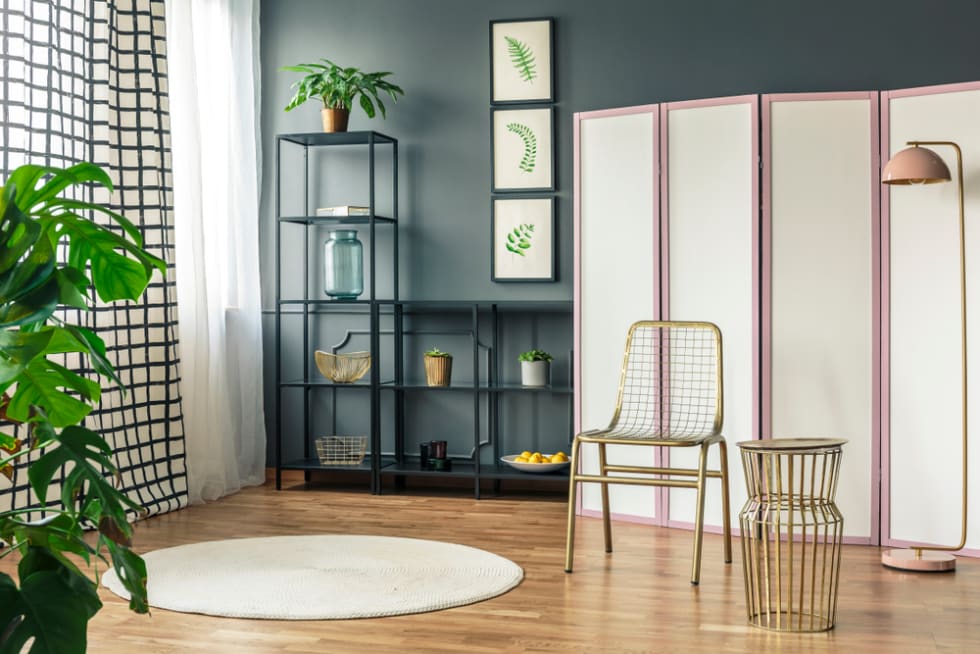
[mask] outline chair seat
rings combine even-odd
[[[689,445],[697,445],[709,440],[723,439],[723,435],[713,432],[672,432],[668,433],[656,432],[645,429],[612,428],[601,430],[589,430],[578,435],[585,441],[597,441],[601,440],[612,441],[663,441],[665,446],[669,443],[681,443]]]

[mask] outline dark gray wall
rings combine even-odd
[[[391,109],[387,120],[369,120],[357,107],[351,119],[351,130],[373,129],[400,139],[400,267],[402,299],[497,299],[568,300],[572,293],[572,113],[596,109],[754,93],[883,90],[980,79],[980,3],[975,0],[821,0],[307,0],[263,0],[261,8],[263,195],[261,217],[263,288],[266,308],[271,310],[274,287],[274,228],[275,134],[319,131],[319,107],[313,101],[287,114],[283,111],[297,74],[278,71],[281,66],[326,58],[367,71],[390,70],[407,95]],[[489,20],[548,16],[555,17],[558,279],[555,283],[496,284],[490,281],[490,199]],[[566,406],[549,407],[542,402],[542,421],[561,425]],[[272,320],[266,316],[266,367],[272,380]],[[267,382],[266,395],[270,421],[276,390]],[[385,262],[379,261],[379,278],[384,278]]]
[[[280,66],[326,58],[367,71],[390,70],[407,93],[384,120],[368,118],[356,108],[350,129],[375,129],[401,140],[401,296],[407,299],[569,299],[572,287],[572,155],[571,122],[573,112],[621,106],[752,93],[890,89],[980,79],[980,1],[948,0],[926,3],[919,0],[601,0],[266,0],[261,5],[262,143],[265,154],[263,193],[263,265],[265,298],[272,298],[273,189],[275,133],[319,130],[318,106],[313,101],[289,113],[282,112],[298,74],[277,71]],[[558,239],[558,279],[557,283],[503,284],[490,282],[490,179],[488,21],[495,19],[552,16],[556,18]]]

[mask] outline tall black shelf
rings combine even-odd
[[[277,396],[275,412],[275,451],[276,489],[282,488],[282,470],[368,470],[373,491],[381,463],[376,437],[379,432],[380,336],[379,300],[398,300],[398,144],[396,139],[374,131],[337,133],[282,134],[277,136],[276,158],[275,329],[275,384]],[[313,436],[311,432],[313,394],[330,393],[333,406],[337,406],[337,393],[369,394],[369,451],[363,463],[355,466],[323,466],[312,451]],[[318,230],[332,226],[358,226],[365,248],[364,264],[368,284],[361,298],[350,301],[324,298],[311,269],[311,235],[318,235]],[[350,384],[331,383],[310,368],[314,348],[310,334],[325,317],[345,315],[367,320],[367,334],[373,361],[368,380]],[[318,216],[311,200],[314,195],[333,204],[363,204],[363,199],[338,196],[335,190],[328,199],[310,190],[328,181],[312,171],[311,152],[338,150],[342,152],[367,152],[367,216],[337,217]],[[283,296],[283,236],[286,229],[302,230],[302,293]],[[291,449],[295,450],[295,438],[302,438],[302,455],[284,456],[284,399],[287,392],[296,389],[303,391],[301,435],[289,434]],[[284,377],[283,346],[283,318],[292,321],[302,318],[302,334],[299,345],[302,362],[302,374]],[[301,157],[302,202],[292,201],[284,208],[283,179],[284,157]],[[379,295],[378,273],[378,237],[380,228],[390,231],[390,289],[384,298]],[[379,213],[376,181],[378,148],[390,148],[390,200]],[[289,262],[295,262],[296,252],[288,252]],[[337,423],[335,410],[331,416],[332,424]]]
[[[503,434],[501,417],[514,402],[546,403],[552,395],[562,407],[560,425],[552,429],[547,449],[566,449],[572,434],[571,301],[414,301],[398,299],[398,145],[395,139],[373,131],[340,133],[284,134],[277,137],[275,301],[275,457],[276,489],[282,488],[282,470],[313,472],[357,471],[365,474],[373,493],[381,493],[384,480],[394,480],[397,489],[409,478],[449,478],[473,481],[475,497],[480,498],[481,480],[492,480],[497,491],[502,480],[521,480],[526,482],[567,480],[567,474],[528,475],[501,464],[499,456],[514,452],[520,438]],[[321,231],[336,226],[357,228],[364,244],[365,292],[357,300],[343,301],[326,298],[312,264]],[[351,406],[370,407],[369,446],[364,462],[351,466],[322,466],[314,450],[314,436],[337,432],[338,416]],[[335,329],[344,335],[338,347],[345,347],[352,338],[366,339],[373,358],[369,376],[351,384],[336,384],[320,375],[312,364],[316,342]],[[369,215],[352,217],[317,217],[314,203],[363,205],[361,197],[338,197],[320,158],[338,150],[367,158],[366,188]],[[557,331],[566,351],[552,352],[563,364],[562,372],[553,372],[552,385],[540,388],[520,386],[515,350],[542,346],[535,335],[521,334],[521,343],[507,342],[507,329],[541,321],[544,342]],[[450,388],[426,386],[420,350],[429,348],[431,339],[455,339],[466,344],[455,351],[455,381]],[[424,470],[418,461],[417,441],[447,439],[456,450],[451,471]],[[446,425],[420,435],[406,413],[436,411],[441,403],[450,403],[456,416],[472,420],[466,427]],[[377,149],[390,148],[390,180],[379,203]],[[355,187],[345,183],[361,174],[342,169],[343,191]],[[383,261],[390,272],[379,285],[378,264]],[[286,236],[302,245],[283,250]],[[284,164],[289,164],[296,173],[284,179]],[[327,414],[332,431],[317,425]],[[285,195],[286,184],[300,187]],[[389,245],[379,251],[379,239]],[[509,349],[507,362],[501,353]]]

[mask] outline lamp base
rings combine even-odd
[[[887,567],[916,572],[955,572],[956,558],[952,555],[942,552],[926,550],[919,553],[911,549],[893,549],[883,551],[881,558],[882,564]]]

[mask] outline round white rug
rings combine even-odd
[[[519,584],[523,578],[523,569],[509,560],[483,550],[457,544],[407,538],[347,535],[315,535],[223,540],[185,545],[145,553],[148,576],[148,597],[150,606],[174,611],[231,617],[293,620],[366,618],[434,611],[481,601],[503,594]],[[120,597],[129,598],[113,569],[102,576],[102,584]]]

